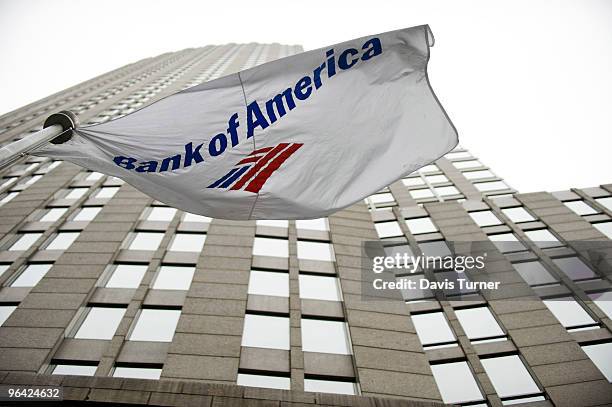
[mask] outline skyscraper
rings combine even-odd
[[[609,245],[612,233],[612,184],[563,192],[519,194],[462,147],[348,209],[324,219],[297,221],[226,221],[185,213],[156,202],[120,180],[57,161],[29,156],[0,174],[0,378],[3,385],[62,385],[65,400],[150,405],[272,404],[381,405],[383,397],[391,405],[499,405],[526,403],[536,406],[612,405],[612,305],[609,246],[599,250],[597,259],[579,242],[596,241]],[[51,112],[68,109],[78,114],[82,123],[99,123],[124,115],[177,91],[220,76],[301,51],[300,46],[233,44],[185,50],[142,60],[73,87],[0,117],[0,136],[4,145],[37,129]],[[494,296],[475,291],[456,296],[443,290],[413,292],[401,301],[381,301],[363,298],[362,242],[378,241],[415,252],[436,249],[457,241],[492,241],[497,249],[489,254],[488,272],[504,283]]]

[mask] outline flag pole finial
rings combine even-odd
[[[62,131],[60,135],[50,140],[51,144],[62,144],[72,138],[73,131],[79,124],[78,117],[73,112],[68,110],[64,110],[53,114],[48,117],[43,124],[43,129],[55,125],[59,125],[62,127]]]

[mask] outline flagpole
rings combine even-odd
[[[42,130],[28,135],[0,149],[0,171],[10,166],[33,150],[49,142],[56,144],[61,144],[69,140],[72,136],[72,132],[78,125],[78,118],[72,111],[62,111],[49,116],[45,121]]]

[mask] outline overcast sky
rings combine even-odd
[[[460,1],[456,0],[380,1],[255,1],[119,0],[90,1],[68,0],[0,0],[0,113],[7,112],[52,93],[139,59],[185,48],[232,42],[250,42],[300,44],[307,50],[362,36],[426,23],[430,24],[436,39],[429,70],[432,86],[459,131],[461,143],[512,186],[522,192],[594,186],[612,182],[612,0],[562,0]]]

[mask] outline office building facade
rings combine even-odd
[[[560,192],[519,194],[465,149],[458,147],[444,157],[349,208],[323,219],[299,221],[230,221],[189,214],[159,203],[119,180],[63,162],[28,156],[0,174],[0,384],[16,386],[35,385],[62,386],[64,399],[81,406],[92,402],[143,405],[386,405],[429,406],[453,403],[464,405],[595,406],[612,405],[612,288],[609,277],[612,230],[612,184]],[[184,50],[146,59],[100,76],[0,117],[0,140],[4,145],[39,129],[47,115],[66,108],[75,112],[83,123],[99,123],[124,115],[167,95],[202,82],[301,51],[300,46],[233,44]],[[362,250],[367,240],[416,252],[451,242],[490,241],[496,246],[488,254],[487,272],[503,283],[494,294],[473,291],[457,297],[443,291],[424,290],[393,302],[363,296]],[[599,242],[598,258],[580,242]]]

